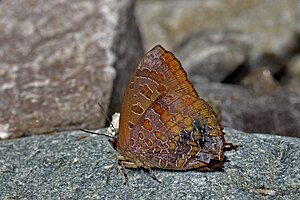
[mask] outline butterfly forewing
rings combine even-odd
[[[119,143],[120,147],[124,149],[128,146],[130,132],[144,113],[158,97],[167,91],[174,91],[191,94],[192,96],[199,97],[191,84],[188,80],[185,72],[182,68],[180,62],[176,59],[172,53],[167,51],[159,45],[148,52],[144,57],[138,66],[130,80],[125,91],[122,103],[121,111],[120,126]]]

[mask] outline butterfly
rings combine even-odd
[[[187,76],[178,59],[170,52],[164,49],[160,44],[153,48],[143,57],[128,83],[123,97],[119,125],[119,132],[117,136],[109,140],[113,147],[121,154],[120,160],[123,168],[140,168],[150,169],[157,168],[169,170],[183,170],[196,169],[200,171],[208,171],[222,169],[224,158],[224,151],[233,149],[238,146],[225,141],[223,129],[218,115],[204,99],[200,98]]]

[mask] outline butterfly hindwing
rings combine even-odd
[[[212,109],[204,100],[196,98],[187,94],[179,95],[172,93],[167,93],[156,100],[140,119],[132,131],[130,138],[130,145],[126,152],[133,155],[137,155],[139,160],[143,160],[144,164],[148,165],[152,167],[171,169],[189,169],[200,163],[209,163],[211,159],[218,160],[222,160],[224,155],[219,155],[224,144],[224,138],[221,129],[218,124],[218,120],[214,115],[210,114]]]

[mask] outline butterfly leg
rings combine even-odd
[[[115,165],[115,169],[117,174],[119,174],[118,164],[120,160],[120,159],[119,155],[117,158],[116,156]]]
[[[118,156],[116,159],[116,167],[119,162],[120,161],[122,168],[122,173],[125,178],[125,184],[129,183],[128,182],[128,176],[126,172],[126,168],[133,169],[139,168],[140,166],[138,164],[131,161],[127,161],[123,156]],[[150,167],[148,167],[144,169],[149,170],[149,172],[152,178],[158,182],[161,183],[161,182],[155,175]],[[118,169],[117,170],[118,172]]]
[[[128,181],[128,177],[127,174],[125,170],[126,166],[125,166],[124,162],[126,162],[126,159],[122,156],[117,156],[115,165],[117,174],[119,173],[119,169],[118,167],[119,161],[120,161],[122,169],[122,173],[125,179],[125,185]]]
[[[153,169],[149,168],[149,172],[152,178],[156,181],[160,183],[162,182],[156,177],[156,176],[152,170]]]
[[[125,172],[125,168],[135,169],[141,167],[139,166],[135,163],[130,161],[121,161],[122,168],[123,170],[123,167]],[[150,167],[144,168],[147,170],[150,170],[148,171],[152,178],[158,182],[161,183],[161,182],[155,175]]]
[[[128,183],[128,176],[125,170],[125,167],[123,162],[125,161],[121,161],[122,171],[122,173],[125,179],[125,181],[124,185]]]
[[[123,174],[125,178],[125,183],[123,184],[127,184],[128,182],[128,176],[126,172],[126,168],[134,169],[139,167],[140,166],[136,165],[136,163],[130,161],[122,160],[121,159],[122,173]]]
[[[242,145],[237,145],[229,142],[225,142],[224,147],[224,151],[236,150],[237,148],[241,146]]]
[[[127,184],[128,182],[128,176],[126,172],[126,168],[132,168],[130,169],[138,168],[139,166],[133,162],[129,161],[128,161],[122,156],[117,156],[116,161],[116,167],[117,175],[119,171],[118,166],[119,160],[122,168],[122,173],[125,179],[125,183],[123,184]]]

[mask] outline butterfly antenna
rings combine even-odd
[[[95,132],[84,129],[79,129],[82,131],[86,133],[93,134],[97,135],[104,136],[114,139],[116,139],[114,137],[106,134],[100,133]]]
[[[102,105],[98,102],[98,104],[101,110],[105,117],[108,121],[112,127],[115,133],[117,133],[116,129],[113,125],[111,121],[105,111]]]

